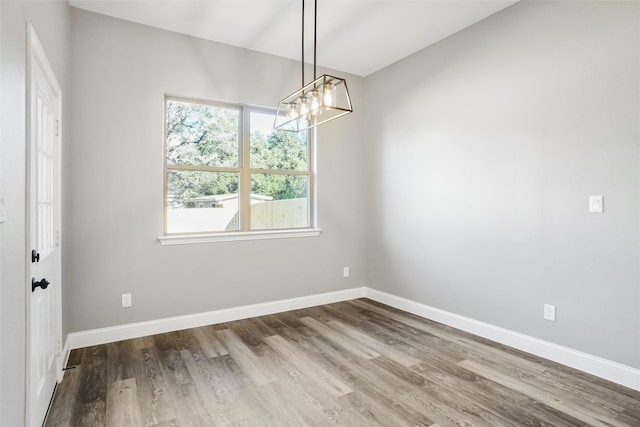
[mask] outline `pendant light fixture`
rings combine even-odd
[[[273,129],[298,132],[312,128],[352,112],[352,106],[347,86],[345,79],[326,74],[316,77],[317,4],[317,0],[314,0],[314,79],[311,83],[305,84],[304,70],[305,66],[304,57],[304,16],[305,0],[302,0],[302,87],[279,102]]]

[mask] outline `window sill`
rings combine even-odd
[[[210,243],[230,241],[262,240],[269,239],[295,238],[306,237],[316,237],[321,233],[322,229],[296,229],[292,230],[272,230],[244,232],[233,232],[205,234],[181,235],[160,236],[158,239],[162,245],[176,245],[187,244]]]

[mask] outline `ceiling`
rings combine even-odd
[[[361,76],[366,76],[385,67],[477,22],[518,1],[516,0],[318,0],[317,65]],[[301,58],[301,0],[68,0],[72,6],[146,25],[296,60]],[[307,0],[305,7],[305,61],[311,63],[313,59],[313,0]]]

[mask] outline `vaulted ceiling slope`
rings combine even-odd
[[[366,76],[455,33],[517,2],[512,0],[318,0],[317,65],[361,76]],[[301,59],[301,0],[68,0],[71,6],[130,21],[295,60]],[[305,27],[305,62],[313,62],[313,0],[306,0]]]

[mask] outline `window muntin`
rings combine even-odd
[[[261,231],[310,228],[313,222],[312,213],[313,176],[309,166],[312,162],[308,133],[273,132],[275,111],[269,109],[230,104],[199,101],[166,96],[165,103],[165,235]]]

